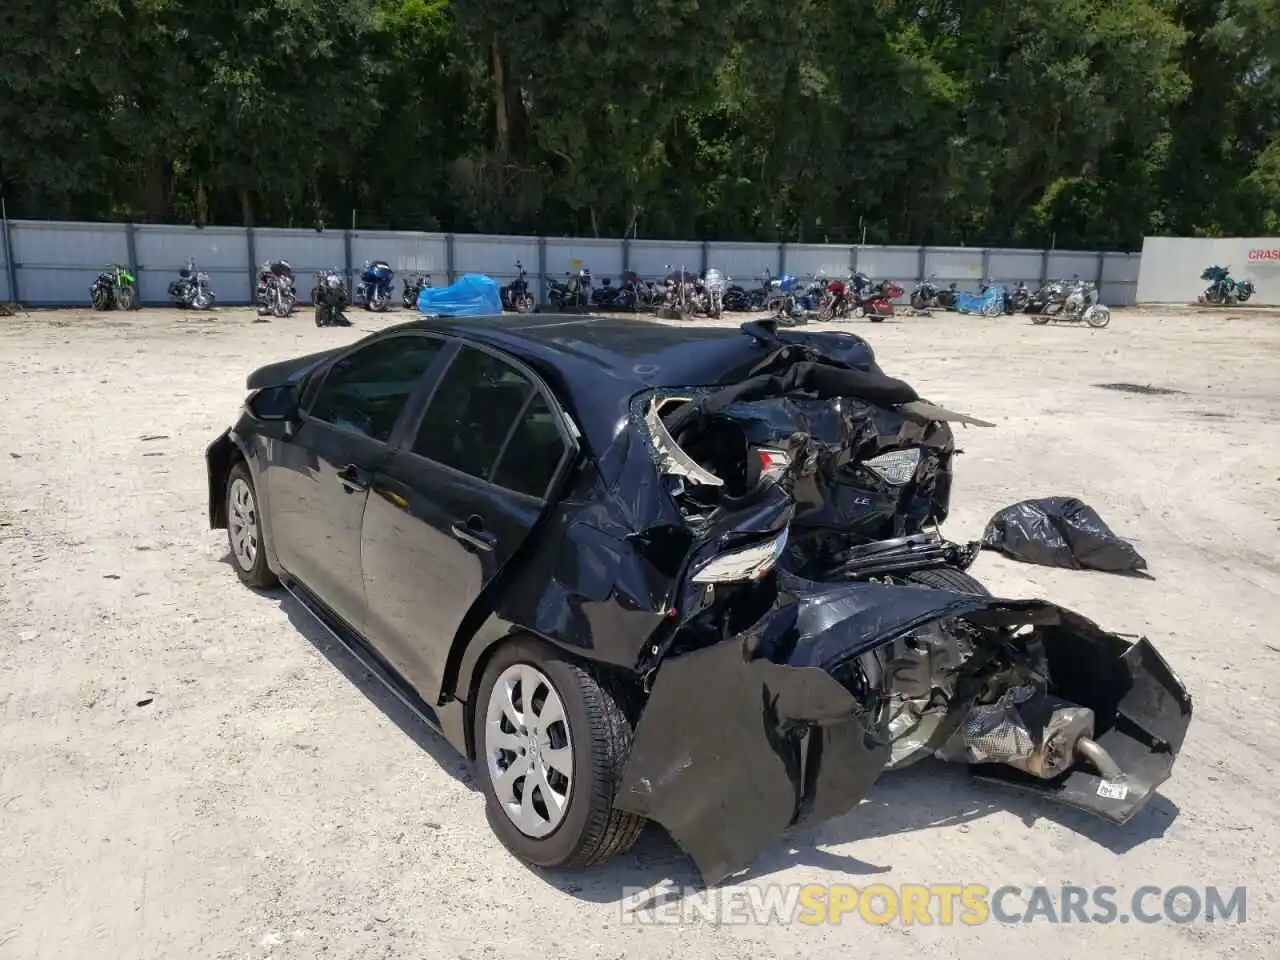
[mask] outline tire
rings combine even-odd
[[[240,580],[250,588],[263,589],[275,586],[279,582],[268,566],[263,541],[255,487],[248,468],[242,460],[236,463],[228,473],[226,488],[226,507],[228,542],[233,566]]]
[[[964,571],[951,567],[943,567],[916,571],[905,575],[903,579],[911,583],[954,592],[984,596],[992,596],[989,590],[980,582]]]
[[[884,321],[884,317],[877,315],[871,315],[868,320],[872,323],[881,323]]]
[[[127,311],[137,309],[137,288],[130,284],[124,284],[118,288],[117,295],[117,305],[119,309]]]
[[[373,312],[381,313],[386,311],[390,304],[390,297],[375,294],[368,303],[369,309]]]
[[[322,327],[326,325],[326,308],[320,304],[316,304],[314,308],[314,313],[315,325],[318,327]]]
[[[1109,325],[1111,318],[1110,310],[1103,306],[1096,306],[1091,312],[1086,313],[1086,321],[1089,326],[1096,329],[1100,329]]]
[[[855,319],[863,319],[867,314],[866,308],[860,304],[853,308],[851,315]]]
[[[560,650],[533,639],[519,638],[504,644],[494,654],[486,668],[474,701],[472,724],[476,754],[476,774],[485,796],[487,817],[494,832],[512,854],[532,866],[548,869],[591,866],[626,852],[640,836],[646,820],[613,807],[632,742],[633,727],[621,704],[622,688],[588,665],[579,663]],[[519,776],[509,785],[495,785],[495,778],[516,763],[529,764],[512,750],[500,750],[490,739],[506,736],[513,747],[523,740],[510,718],[499,706],[503,692],[494,689],[521,675],[532,678],[531,688],[546,695],[528,694],[529,707],[540,702],[544,711],[558,697],[563,721],[549,723],[541,750],[566,749],[565,756],[571,766],[562,812],[557,819],[544,799],[542,812],[535,806],[545,783],[554,795],[564,772],[555,757],[543,768],[542,784],[530,785],[528,776]],[[499,798],[499,790],[507,794],[510,802],[525,798],[525,788],[538,792],[528,794],[535,817],[530,818],[532,829],[520,828]],[[523,678],[510,692],[520,691],[520,718],[526,719],[537,711],[527,711]]]
[[[92,306],[95,311],[106,311],[109,305],[107,292],[99,288],[92,291],[91,296]]]
[[[913,309],[922,312],[927,309],[927,303],[922,294],[912,292],[910,299],[910,304]]]
[[[1036,325],[1045,325],[1049,323],[1050,317],[1043,314],[1033,314],[1031,317],[1032,323]]]

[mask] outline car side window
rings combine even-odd
[[[565,450],[552,409],[536,387],[510,364],[490,354],[464,346],[444,374],[427,409],[413,448],[415,453],[478,478],[535,497],[543,497]]]
[[[541,393],[537,393],[527,403],[514,428],[495,466],[492,480],[496,485],[540,499],[544,497],[564,454],[565,448],[554,414]]]
[[[327,372],[308,413],[313,418],[344,429],[359,433],[381,442],[387,442],[400,415],[417,383],[441,351],[444,341],[429,337],[409,336],[380,340],[337,361]]]

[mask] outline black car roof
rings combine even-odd
[[[438,331],[499,347],[528,359],[544,359],[558,369],[588,375],[597,371],[635,383],[637,387],[684,384],[687,371],[722,366],[727,354],[742,355],[758,352],[759,346],[737,327],[713,327],[697,324],[682,326],[620,316],[559,314],[465,318],[425,318],[402,326]],[[678,349],[702,343],[692,350]]]
[[[488,345],[507,352],[529,364],[553,384],[597,452],[616,434],[616,427],[632,396],[647,388],[710,385],[722,382],[726,376],[745,371],[765,357],[769,349],[737,326],[677,325],[630,317],[565,314],[540,314],[458,318],[427,318],[395,326],[395,330],[416,329],[434,331]]]

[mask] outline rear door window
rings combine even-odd
[[[514,366],[489,353],[463,346],[442,377],[427,408],[414,443],[414,453],[474,477],[532,497],[543,498],[566,450],[553,408],[539,389]]]

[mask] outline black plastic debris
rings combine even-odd
[[[998,511],[989,521],[982,538],[982,545],[1023,562],[1070,569],[1088,569],[1118,573],[1141,573],[1147,571],[1147,562],[1132,545],[1115,534],[1093,509],[1078,499],[1069,497],[1051,497],[1020,502]]]

